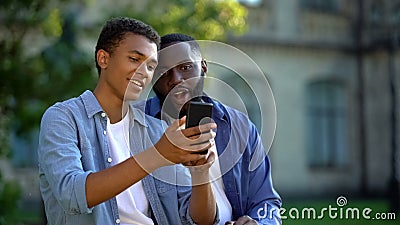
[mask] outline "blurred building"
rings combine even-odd
[[[381,196],[387,193],[390,181],[396,174],[399,182],[399,160],[394,161],[394,153],[399,154],[398,142],[400,132],[394,137],[399,126],[399,83],[400,59],[399,54],[400,0],[370,0],[362,1],[330,0],[250,0],[241,2],[248,7],[249,31],[246,35],[239,37],[229,37],[228,43],[247,53],[258,65],[265,74],[272,88],[276,103],[277,117],[276,135],[270,153],[273,169],[273,177],[275,186],[284,197],[353,196],[366,195]],[[246,106],[251,117],[259,127],[269,126],[263,121],[259,124],[263,116],[254,107],[254,101],[250,101]],[[250,73],[244,75],[243,80],[259,79]],[[240,79],[224,77],[232,84]],[[263,105],[263,99],[259,99],[259,103]],[[243,95],[244,100],[249,96]],[[264,140],[267,134],[263,133]]]

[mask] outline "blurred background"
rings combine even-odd
[[[239,49],[251,57],[262,70],[272,89],[276,101],[277,125],[274,142],[269,153],[271,160],[274,185],[282,197],[285,209],[311,207],[319,209],[332,205],[337,207],[336,199],[340,196],[346,197],[349,207],[369,207],[374,212],[397,212],[397,220],[335,220],[328,218],[317,220],[286,219],[283,224],[398,224],[399,219],[400,143],[400,76],[400,0],[192,0],[149,1],[65,0],[1,0],[0,8],[0,224],[42,225],[46,223],[38,185],[37,152],[38,131],[41,117],[45,109],[56,102],[80,95],[86,89],[93,90],[97,79],[94,60],[94,49],[101,27],[108,18],[116,16],[127,16],[140,19],[151,25],[162,35],[172,32],[184,32],[198,39],[222,41]],[[228,72],[214,75],[230,83],[244,100],[249,116],[260,130],[265,125],[259,107],[264,100],[255,98],[245,81],[257,82],[260,77],[249,73],[244,77],[234,76]],[[269,134],[262,132],[263,139]]]

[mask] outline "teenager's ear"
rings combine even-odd
[[[108,64],[109,54],[108,52],[102,49],[98,50],[96,57],[97,61],[97,62],[100,68],[104,69],[106,68]]]
[[[207,74],[208,66],[207,68],[207,63],[205,59],[202,59],[201,64],[202,69],[205,75],[206,72]]]

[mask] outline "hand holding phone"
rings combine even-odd
[[[198,102],[190,101],[186,117],[186,128],[188,128],[212,122],[212,114],[213,104],[209,103],[202,102]],[[204,150],[206,151],[197,152],[194,154],[207,154],[208,150]]]

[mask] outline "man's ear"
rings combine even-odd
[[[205,75],[206,72],[207,74],[208,66],[207,68],[207,63],[205,59],[202,59],[201,64],[202,69]]]
[[[98,50],[96,57],[97,58],[97,62],[100,68],[104,69],[106,68],[108,64],[109,54],[108,52],[102,49]]]

